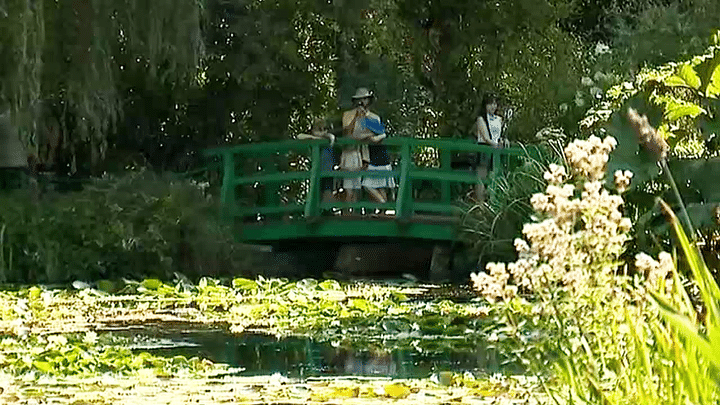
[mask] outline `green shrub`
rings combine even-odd
[[[565,164],[561,146],[556,142],[548,142],[543,144],[528,147],[523,165],[495,180],[495,194],[487,202],[467,204],[462,223],[462,239],[470,247],[480,266],[489,261],[510,261],[516,258],[513,242],[521,233],[523,224],[529,222],[533,211],[530,199],[533,194],[543,191],[548,183],[542,177],[550,164]]]
[[[0,283],[51,283],[124,277],[133,278],[157,277],[167,279],[177,272],[191,276],[202,274],[217,276],[227,275],[242,266],[248,256],[234,241],[228,230],[214,220],[217,212],[214,201],[204,192],[206,185],[165,175],[161,176],[140,170],[121,176],[110,176],[94,180],[81,191],[59,195],[47,194],[35,202],[27,192],[21,191],[0,195]]]

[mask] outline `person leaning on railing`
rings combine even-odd
[[[335,136],[327,130],[325,120],[321,118],[318,118],[314,120],[312,132],[311,134],[299,134],[296,139],[326,139],[330,140],[330,145],[322,148],[321,151],[321,171],[333,171],[336,161],[334,149]],[[333,193],[335,189],[335,179],[328,177],[324,177],[320,179],[320,184],[323,195],[323,202],[330,202],[334,201]]]
[[[474,135],[478,144],[488,145],[496,149],[507,146],[507,140],[502,137],[502,133],[503,121],[501,116],[496,114],[498,110],[498,100],[496,96],[489,94],[484,99],[481,108],[481,113],[476,119],[473,129]],[[485,179],[493,167],[493,153],[481,152],[477,156],[477,163],[476,170],[477,174],[480,179]],[[484,201],[486,198],[486,190],[485,186],[482,182],[478,182],[476,189],[476,197],[478,201]]]

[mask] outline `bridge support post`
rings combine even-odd
[[[410,151],[410,142],[404,142],[401,147],[401,164],[400,181],[397,199],[396,202],[396,215],[399,220],[404,221],[408,220],[411,215],[413,210],[412,203],[412,180],[410,176],[410,171],[412,163],[412,157]]]
[[[225,151],[221,154],[223,169],[223,179],[220,196],[222,205],[221,217],[228,222],[232,217],[232,210],[235,205],[235,173],[234,154],[229,151]]]
[[[431,260],[429,277],[431,282],[441,282],[451,280],[451,254],[452,254],[450,246],[438,244],[433,247],[432,259]]]
[[[311,145],[311,160],[310,179],[308,193],[306,200],[304,213],[306,218],[313,218],[319,216],[320,212],[319,206],[320,200],[320,173],[321,163],[320,165],[321,157],[320,148],[318,144]]]

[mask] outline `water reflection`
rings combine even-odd
[[[316,343],[307,338],[295,338],[277,339],[263,335],[248,334],[240,336],[233,336],[220,329],[182,329],[172,330],[156,328],[146,328],[139,330],[113,332],[131,339],[130,347],[136,350],[143,350],[169,356],[178,355],[189,357],[197,356],[244,369],[242,375],[256,375],[278,373],[289,377],[300,378],[324,376],[384,376],[396,378],[424,378],[435,372],[447,370],[457,372],[467,371],[492,373],[505,372],[519,374],[524,371],[515,364],[503,364],[505,359],[491,347],[479,346],[469,350],[440,353],[421,353],[412,348],[389,351],[365,350],[354,350]]]

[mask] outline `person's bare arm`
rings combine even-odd
[[[310,140],[321,139],[311,134],[298,134],[296,137],[296,139],[303,140]]]
[[[330,142],[331,146],[334,145],[335,139],[335,135],[334,135],[328,131],[323,131],[323,132],[316,135],[317,137],[318,135],[318,139],[328,139]]]

